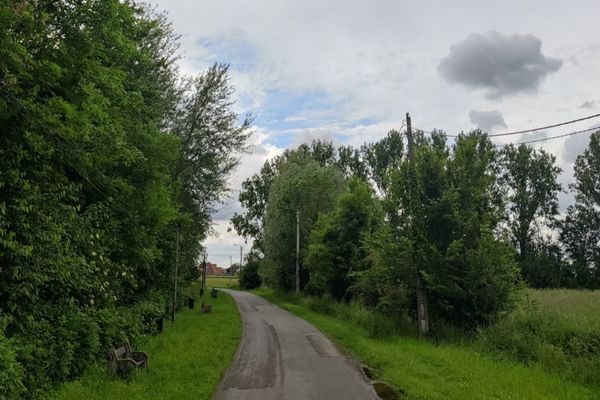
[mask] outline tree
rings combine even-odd
[[[240,205],[245,208],[245,212],[242,214],[235,213],[231,221],[238,234],[246,238],[254,238],[254,248],[260,252],[264,251],[263,241],[264,229],[263,231],[265,213],[271,184],[278,174],[279,164],[283,162],[283,157],[278,156],[273,159],[267,160],[261,168],[260,172],[245,180],[242,184],[242,190],[239,196]]]
[[[259,172],[242,182],[242,190],[238,198],[245,211],[241,214],[235,213],[231,221],[238,234],[246,238],[253,238],[256,251],[264,252],[263,242],[266,206],[268,201],[271,184],[280,175],[282,166],[290,159],[301,160],[312,160],[326,167],[335,167],[346,176],[355,175],[365,177],[364,167],[358,151],[350,146],[340,146],[337,150],[330,142],[315,140],[310,145],[304,144],[293,150],[287,150],[281,155],[266,161]]]
[[[241,269],[239,280],[239,284],[242,289],[253,289],[261,286],[262,280],[260,276],[259,271],[260,257],[254,253],[250,253],[246,258],[246,263],[243,269]]]
[[[561,169],[555,165],[556,158],[543,150],[536,150],[529,146],[522,144],[517,147],[513,145],[506,146],[501,153],[501,172],[500,181],[505,190],[508,207],[507,224],[512,238],[519,252],[521,261],[526,259],[531,252],[535,238],[540,232],[541,226],[552,226],[558,211],[558,204],[557,195],[562,189],[561,185],[556,181]]]
[[[573,272],[570,282],[571,286],[587,288],[600,288],[600,161],[600,130],[591,135],[590,142],[584,153],[577,157],[574,167],[575,181],[571,186],[575,193],[576,205],[569,206],[562,230],[561,237],[571,261]]]
[[[352,295],[348,290],[354,282],[356,273],[365,269],[365,262],[366,252],[362,242],[366,236],[373,233],[382,220],[382,216],[378,203],[368,185],[355,176],[349,183],[348,189],[337,198],[335,207],[332,211],[320,214],[314,229],[310,233],[309,243],[305,258],[305,264],[310,276],[306,291],[316,294],[330,293],[336,300],[347,299]]]
[[[296,212],[300,211],[300,259],[302,260],[307,244],[308,234],[313,228],[320,213],[329,211],[333,208],[337,195],[343,190],[344,182],[341,172],[334,167],[324,167],[315,161],[308,158],[298,157],[292,157],[280,167],[280,173],[274,180],[270,188],[266,210],[264,230],[264,247],[265,259],[262,270],[262,274],[268,284],[281,290],[288,291],[292,290],[295,286],[296,234]],[[301,266],[301,288],[307,283],[308,279],[307,271]]]
[[[182,181],[184,193],[191,195],[190,200],[193,204],[193,212],[203,212],[195,222],[207,224],[213,206],[226,190],[226,179],[238,164],[240,154],[246,150],[246,142],[250,134],[251,117],[247,115],[238,124],[238,114],[231,109],[234,103],[232,97],[234,90],[229,83],[228,65],[215,64],[207,71],[188,81],[182,89],[182,96],[179,106],[179,112],[172,126],[171,132],[177,135],[181,141],[182,155],[181,162],[176,173],[176,178]]]
[[[398,167],[402,160],[404,149],[402,138],[400,132],[392,129],[384,138],[377,142],[363,145],[361,149],[368,174],[369,179],[374,183],[379,192],[385,195],[387,192],[389,183],[388,182],[389,172],[393,169]]]
[[[470,328],[489,323],[515,305],[520,286],[520,279],[510,246],[494,238],[492,232],[498,217],[498,207],[494,189],[495,178],[493,165],[496,155],[492,145],[485,135],[477,131],[465,135],[460,135],[451,150],[446,148],[444,134],[438,131],[430,138],[416,137],[413,179],[410,174],[408,162],[405,158],[397,169],[390,172],[388,195],[385,200],[388,226],[378,240],[370,240],[370,257],[374,262],[375,271],[396,270],[389,274],[402,289],[396,293],[398,300],[390,299],[389,291],[381,298],[390,303],[402,304],[407,293],[413,300],[411,309],[414,316],[414,283],[416,274],[421,273],[428,292],[430,312],[435,317],[461,327]],[[386,243],[381,241],[390,239],[394,243]]]

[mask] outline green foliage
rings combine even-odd
[[[282,154],[266,161],[259,172],[242,182],[242,190],[239,196],[239,201],[246,211],[242,214],[236,213],[231,221],[238,234],[246,238],[253,238],[256,250],[264,253],[264,246],[263,242],[266,211],[272,182],[282,173],[282,168],[288,161],[293,160],[300,162],[312,160],[325,167],[335,167],[345,176],[356,176],[366,179],[367,171],[359,151],[349,146],[341,146],[336,150],[332,143],[316,140],[309,145],[303,144],[293,150],[288,149]]]
[[[400,237],[397,241],[390,226],[383,226],[382,229],[368,236],[365,241],[365,246],[369,252],[367,260],[371,266],[367,269],[356,273],[356,281],[351,288],[354,295],[368,308],[372,308],[389,317],[402,313],[408,313],[411,308],[412,296],[414,294],[412,268],[410,256],[412,243],[407,237]]]
[[[323,167],[315,161],[300,154],[282,165],[280,174],[274,181],[270,189],[265,218],[264,237],[264,251],[266,260],[263,264],[261,273],[269,285],[286,291],[292,290],[295,286],[296,234],[296,211],[300,212],[300,261],[305,253],[308,241],[308,234],[313,228],[320,213],[329,211],[334,207],[337,196],[344,188],[344,183],[342,175],[335,167]],[[301,288],[307,283],[308,279],[306,268],[301,267]]]
[[[426,275],[430,294],[431,303],[439,317],[455,325],[471,328],[480,325],[486,325],[494,321],[500,316],[505,315],[515,307],[519,299],[520,280],[518,267],[514,259],[513,249],[507,244],[496,241],[490,233],[482,235],[477,246],[470,248],[466,247],[464,241],[458,240],[451,243],[441,262],[433,272]]]
[[[252,289],[260,287],[262,280],[259,274],[259,266],[260,260],[255,254],[251,253],[246,260],[246,264],[242,269],[239,276],[239,284],[240,288],[245,289]]]
[[[339,196],[336,201],[335,207],[330,213],[321,213],[314,228],[311,232],[308,247],[304,261],[310,276],[306,291],[315,294],[321,294],[328,293],[338,300],[351,297],[348,291],[354,280],[354,274],[365,269],[364,260],[366,256],[366,251],[363,245],[364,237],[372,233],[380,223],[382,218],[378,203],[369,187],[358,178],[354,178],[349,183],[347,191]]]
[[[574,287],[572,282],[574,277],[573,267],[565,262],[563,258],[561,249],[556,245],[538,244],[529,249],[529,253],[525,259],[520,260],[520,264],[523,277],[528,286],[534,288],[545,288]]]
[[[404,150],[404,146],[400,131],[392,130],[383,138],[377,142],[363,145],[361,149],[370,180],[372,180],[377,188],[381,193],[386,194],[389,186],[389,176],[391,171],[399,166],[403,158]]]
[[[516,305],[520,286],[519,271],[513,258],[514,254],[510,247],[492,236],[492,231],[499,218],[500,206],[495,188],[494,163],[496,156],[490,141],[478,131],[466,135],[461,135],[452,149],[446,147],[444,133],[435,132],[430,140],[417,136],[413,166],[406,159],[390,174],[388,194],[384,201],[388,227],[369,241],[370,257],[373,262],[372,270],[364,274],[355,288],[366,303],[379,308],[396,309],[402,305],[409,307],[411,315],[415,315],[414,290],[417,273],[423,278],[429,298],[429,308],[434,318],[460,327],[471,328],[490,323]],[[369,281],[374,281],[375,289],[369,289]]]
[[[568,208],[562,231],[561,238],[564,243],[573,268],[573,275],[571,281],[576,287],[587,288],[600,288],[600,244],[598,240],[600,234],[600,132],[596,132],[591,135],[589,146],[582,155],[577,157],[574,168],[576,182],[571,186],[575,193],[576,203]]]
[[[226,178],[234,166],[248,136],[248,118],[239,125],[237,114],[232,112],[232,89],[227,80],[227,66],[216,65],[194,79],[182,79],[175,67],[177,40],[164,16],[132,3],[117,1],[2,2],[0,10],[0,220],[0,309],[7,317],[4,333],[14,346],[27,399],[58,381],[78,376],[92,360],[105,356],[106,348],[117,341],[138,339],[152,330],[152,319],[164,313],[166,292],[172,281],[176,226],[180,234],[180,284],[191,280],[200,248],[199,243],[209,229],[211,212],[225,191]]]
[[[556,157],[542,150],[536,150],[529,146],[522,144],[517,147],[511,145],[504,147],[501,153],[501,161],[500,184],[503,188],[508,206],[508,213],[506,219],[510,236],[518,249],[521,261],[527,258],[531,251],[535,240],[540,233],[543,227],[553,227],[554,219],[558,212],[558,201],[557,196],[563,187],[556,181],[562,169],[556,166]]]
[[[23,384],[23,377],[24,373],[22,365],[17,360],[17,355],[15,349],[15,340],[6,338],[3,333],[3,327],[0,331],[0,398],[8,400],[19,400],[25,391],[25,387]]]

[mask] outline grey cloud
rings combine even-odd
[[[319,140],[333,143],[337,146],[338,142],[336,139],[332,130],[327,128],[309,128],[300,130],[296,133],[293,144],[293,147],[296,147],[302,144],[310,144],[315,140]]]
[[[501,127],[506,128],[507,126],[504,120],[503,116],[501,112],[496,110],[485,111],[471,110],[469,113],[469,115],[471,122],[484,132],[490,132],[496,127]]]
[[[573,163],[579,155],[583,153],[588,146],[590,139],[591,133],[580,133],[582,134],[573,135],[567,138],[564,145],[563,150],[563,156],[564,160],[568,163]],[[594,126],[600,129],[600,125]]]
[[[569,189],[569,185],[573,182],[573,171],[572,164],[560,165],[563,170],[561,174],[560,173],[558,177],[558,181],[562,186],[562,191],[558,193],[559,210],[562,212],[566,211],[567,207],[574,203],[574,196],[573,192]]]
[[[523,92],[536,92],[542,80],[550,73],[558,71],[562,64],[562,60],[547,57],[541,53],[542,40],[532,35],[521,35],[517,34],[510,36],[493,31],[487,34],[471,34],[463,41],[450,47],[450,54],[441,60],[438,70],[443,77],[450,82],[461,84],[470,88],[486,90],[486,97],[492,99],[499,99],[506,95],[511,95]]]
[[[262,143],[258,143],[253,145],[249,149],[252,154],[265,156],[268,155],[268,150]]]
[[[216,220],[228,220],[233,217],[234,213],[241,213],[244,211],[241,205],[237,199],[237,193],[232,193],[230,197],[222,204],[217,206],[216,211],[210,216]]]
[[[531,132],[523,134],[519,136],[519,142],[525,142],[544,139],[548,137],[548,131],[533,131],[535,132]]]
[[[580,108],[586,108],[591,109],[596,107],[597,103],[595,100],[586,100],[588,101],[584,101],[580,106]]]

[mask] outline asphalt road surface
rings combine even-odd
[[[332,343],[311,324],[272,304],[258,296],[244,292],[226,290],[235,300],[242,316],[243,326],[243,338],[234,362],[226,374],[213,400],[338,400],[361,400],[378,399],[374,390],[355,363],[340,353]]]

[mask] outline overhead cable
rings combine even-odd
[[[488,137],[498,137],[514,135],[527,133],[540,131],[553,128],[587,120],[595,118],[600,117],[600,113],[576,119],[545,126],[523,130],[506,132],[493,134],[487,134]],[[431,135],[433,132],[414,127],[414,129],[422,132],[425,134]],[[460,135],[452,135],[446,134],[447,137],[457,138]],[[562,137],[561,135],[556,137]]]
[[[595,127],[559,135],[538,139],[523,141],[514,143],[498,144],[493,145],[496,147],[503,147],[511,145],[517,145],[526,144],[551,140],[575,135],[588,132],[596,131],[600,131],[600,127]]]

